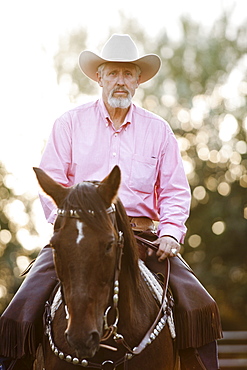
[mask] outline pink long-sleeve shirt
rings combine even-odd
[[[127,214],[133,217],[139,217],[144,216],[159,221],[158,236],[170,235],[176,238],[179,242],[183,242],[186,231],[185,222],[189,214],[190,204],[190,191],[176,139],[168,123],[158,116],[132,104],[125,119],[119,130],[115,130],[103,101],[99,100],[82,105],[65,113],[59,118],[55,122],[42,157],[40,167],[50,175],[53,179],[67,187],[86,180],[102,180],[112,169],[116,165],[120,166],[122,178],[118,194],[125,207]],[[56,208],[53,202],[46,197],[41,196],[41,200],[47,221],[53,223],[56,215]]]

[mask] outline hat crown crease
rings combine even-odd
[[[122,42],[119,42],[120,40],[121,39],[112,37],[105,45],[103,49],[101,54],[102,58],[109,60],[135,60],[139,57],[137,48],[131,39],[126,37],[122,37]]]

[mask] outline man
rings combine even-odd
[[[190,202],[190,193],[176,139],[167,122],[161,118],[133,104],[132,99],[138,86],[152,78],[159,70],[161,62],[157,55],[151,54],[140,57],[133,41],[128,35],[113,35],[104,46],[101,56],[86,50],[80,54],[79,63],[82,72],[98,83],[102,90],[102,98],[94,102],[85,104],[63,114],[55,123],[42,158],[40,167],[62,185],[71,186],[84,180],[102,180],[116,164],[121,168],[122,180],[119,192],[119,196],[125,207],[134,231],[146,231],[152,229],[152,220],[159,221],[156,243],[158,247],[157,257],[160,262],[171,256],[171,285],[175,299],[175,319],[182,366],[183,370],[200,369],[218,369],[215,339],[221,336],[220,320],[215,302],[200,284],[178,253],[186,232],[185,223],[189,214]],[[45,265],[45,269],[50,271],[51,265],[49,252],[44,249],[25,282],[27,287],[28,281],[34,281],[33,275],[40,270],[40,266]],[[56,210],[52,201],[42,194],[41,199],[47,220],[53,224],[56,216]],[[11,316],[6,309],[2,327],[6,328]],[[0,346],[0,352],[8,358],[10,353],[4,344],[5,353]],[[20,298],[25,300],[25,294],[21,291]],[[22,356],[26,353],[25,349],[19,352]],[[186,294],[186,304],[181,297]],[[29,323],[34,319],[27,318]],[[43,294],[45,298],[49,290]],[[19,356],[12,353],[12,357]],[[25,338],[29,338],[28,333]]]

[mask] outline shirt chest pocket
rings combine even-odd
[[[157,158],[147,157],[137,154],[132,155],[131,168],[129,182],[129,186],[134,190],[145,193],[153,193],[154,187],[156,180],[156,176]]]

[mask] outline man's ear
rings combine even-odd
[[[137,80],[136,87],[138,88],[140,84],[141,76],[141,74],[140,74]]]
[[[96,71],[97,81],[100,87],[102,87],[102,80],[100,75],[98,71],[97,73]]]

